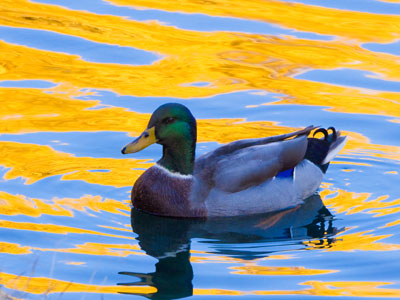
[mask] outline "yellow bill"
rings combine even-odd
[[[147,147],[152,144],[156,143],[155,131],[155,127],[154,126],[150,128],[145,130],[139,137],[132,142],[128,144],[121,150],[122,154],[136,153],[137,152]]]

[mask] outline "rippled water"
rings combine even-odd
[[[141,297],[170,299],[191,296],[201,299],[220,297],[299,299],[387,297],[400,298],[400,180],[400,0],[276,1],[249,0],[183,1],[140,0],[78,1],[55,0],[1,0],[0,5],[0,94],[2,103],[0,113],[0,299],[124,299]],[[234,140],[286,133],[311,124],[341,128],[349,138],[347,145],[332,163],[319,192],[298,209],[260,216],[214,220],[180,220],[150,216],[130,209],[130,189],[137,177],[161,156],[158,144],[127,158],[120,154],[120,148],[145,128],[151,112],[161,104],[172,101],[186,104],[198,119],[198,155]]]

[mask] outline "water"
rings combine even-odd
[[[247,299],[400,298],[399,260],[400,256],[400,192],[399,188],[400,150],[400,76],[399,69],[400,5],[398,1],[227,1],[152,1],[148,0],[128,1],[3,0],[0,4],[0,90],[2,105],[0,112],[0,299],[128,299],[153,298],[172,299],[191,296],[200,299],[227,298],[233,296]],[[128,158],[120,154],[120,149],[144,129],[153,110],[165,102],[177,102],[187,105],[198,119],[198,155],[234,140],[279,134],[310,125],[335,126],[349,136],[348,143],[332,163],[317,195],[308,199],[300,209],[257,216],[211,220],[180,220],[150,216],[130,209],[130,189],[137,177],[161,156],[161,148],[154,145]]]

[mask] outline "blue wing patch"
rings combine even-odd
[[[278,178],[293,178],[294,172],[294,168],[290,168],[292,169],[288,169],[280,172],[275,176]]]

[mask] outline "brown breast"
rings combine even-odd
[[[146,212],[158,215],[176,217],[206,217],[206,210],[204,205],[193,207],[189,199],[190,197],[190,193],[193,182],[193,177],[189,176],[175,176],[163,168],[155,165],[142,174],[135,183],[131,194],[131,198],[133,206]]]

